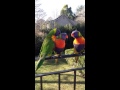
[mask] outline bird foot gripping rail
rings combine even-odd
[[[81,54],[71,54],[58,56],[54,56],[46,57],[45,60],[47,60],[58,59],[63,58],[68,58],[78,56],[82,56],[86,54],[84,53]],[[38,57],[34,59],[36,60],[37,61],[39,57]]]

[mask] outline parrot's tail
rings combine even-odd
[[[44,56],[38,60],[35,70],[36,71],[41,67],[45,59],[45,56]]]

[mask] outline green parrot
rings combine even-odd
[[[54,28],[54,29],[50,31],[44,40],[41,47],[39,60],[38,60],[35,70],[36,71],[40,68],[44,61],[46,56],[49,56],[47,55],[51,56],[54,50],[55,45],[53,40],[52,36],[56,36],[60,35],[61,31],[57,28]]]

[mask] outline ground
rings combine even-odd
[[[40,69],[38,69],[37,73],[41,73],[52,72],[56,71],[65,70],[73,68],[72,66],[68,64],[67,60],[70,59],[68,60],[71,61],[69,60],[73,58],[66,58],[68,59],[66,60],[67,59],[64,59],[58,60],[58,64],[56,65],[54,60],[46,60],[43,64]],[[72,71],[73,72],[69,72],[61,74],[61,90],[73,90],[74,84],[73,85],[74,79],[74,72]],[[44,76],[43,79],[43,90],[58,90],[58,75],[51,75],[47,76]],[[85,90],[85,79],[79,76],[79,74],[77,70],[76,80],[77,84],[76,82],[76,90]],[[35,78],[35,90],[40,90],[40,78]]]

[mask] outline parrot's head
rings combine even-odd
[[[53,35],[58,36],[59,36],[61,32],[57,27],[55,30],[54,28],[54,32],[55,34]]]
[[[68,39],[68,37],[67,33],[61,33],[61,39],[64,40]]]
[[[60,35],[55,38],[60,39],[64,40],[68,39],[68,37],[67,33],[61,33]]]
[[[82,36],[80,32],[81,31],[74,30],[73,32],[72,30],[71,37],[76,38],[81,37]]]

